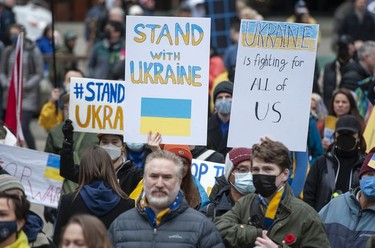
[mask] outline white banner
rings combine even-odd
[[[0,164],[9,174],[14,176],[20,180],[25,189],[25,192],[29,201],[33,203],[50,207],[57,208],[60,199],[60,195],[62,186],[63,178],[59,176],[60,160],[60,156],[24,148],[4,145],[0,145]]]
[[[212,188],[215,184],[215,177],[218,177],[224,174],[224,170],[225,166],[224,164],[216,163],[212,162],[193,159],[192,162],[191,171],[193,176],[195,176],[198,181],[199,181],[206,191],[209,196],[210,193]]]
[[[261,136],[268,136],[283,143],[292,151],[305,151],[306,149],[312,87],[315,64],[319,25],[247,20],[242,20],[241,24],[237,58],[235,79],[230,122],[228,140],[228,147],[249,147],[258,142]]]

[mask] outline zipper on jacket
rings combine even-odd
[[[153,230],[153,242],[152,247],[156,247],[156,241],[157,229],[156,226]]]
[[[360,211],[359,209],[359,214],[356,220],[356,221],[353,231],[356,231],[358,225],[362,216],[362,211],[363,213],[362,208]]]

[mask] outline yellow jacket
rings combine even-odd
[[[59,108],[56,116],[56,104],[53,102],[49,101],[43,105],[42,109],[39,116],[38,121],[39,125],[48,130],[54,127],[59,124],[63,121],[63,115],[61,110]]]

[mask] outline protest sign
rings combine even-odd
[[[10,174],[18,178],[24,187],[27,198],[30,202],[50,207],[57,208],[60,198],[60,193],[61,191],[63,178],[59,176],[60,160],[60,156],[28,149],[17,147],[4,145],[0,145],[0,165]]]
[[[375,148],[375,108],[373,108],[370,117],[368,121],[363,135],[367,145],[367,151],[365,152],[369,152],[374,146]]]
[[[331,144],[333,142],[334,138],[334,134],[336,126],[337,119],[335,116],[327,115],[325,119],[324,131],[324,135],[323,139],[327,141],[327,144]]]
[[[176,144],[191,144],[206,145],[207,125],[208,95],[210,36],[210,20],[206,18],[149,17],[145,16],[127,16],[126,27],[126,49],[125,80],[127,88],[126,95],[125,119],[130,121],[126,122],[125,137],[126,142],[146,142],[149,131],[162,133],[163,143]]]
[[[220,177],[218,176],[224,175],[224,171],[225,165],[223,164],[216,163],[212,162],[193,159],[191,169],[192,175],[196,177],[196,178],[201,184],[206,191],[208,195],[210,194],[211,190],[215,183],[215,177]]]
[[[118,81],[98,79],[82,78],[71,78],[70,87],[70,93],[69,116],[73,123],[74,131],[88,132],[93,133],[102,133],[123,135],[124,131],[124,113],[125,91],[125,85],[123,81]]]
[[[258,142],[261,136],[268,136],[285,144],[291,151],[306,151],[307,138],[311,96],[318,38],[318,25],[260,21],[252,20],[242,20],[238,48],[235,79],[228,139],[228,147],[249,147]]]

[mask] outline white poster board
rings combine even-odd
[[[102,79],[78,78],[72,77],[70,84],[70,92],[69,117],[73,123],[74,131],[94,133],[102,133],[123,135],[124,131],[124,114],[125,92],[125,85],[123,81],[106,80]]]
[[[125,114],[126,125],[125,132],[125,141],[130,142],[146,143],[149,131],[162,133],[162,143],[171,144],[206,145],[207,127],[208,95],[210,40],[210,19],[206,18],[149,17],[145,16],[127,16],[126,27],[126,51],[125,80],[127,88]]]
[[[19,179],[25,189],[25,192],[29,201],[33,203],[50,207],[57,208],[60,198],[60,194],[62,187],[63,178],[59,176],[60,160],[60,156],[24,148],[4,145],[0,145],[0,164],[9,174],[14,176]]]
[[[196,177],[196,178],[201,184],[206,191],[207,194],[209,195],[213,186],[215,185],[215,177],[223,176],[224,172],[225,164],[216,163],[212,162],[193,159],[191,169],[192,175]]]
[[[242,20],[238,48],[236,70],[228,139],[228,147],[251,147],[254,143],[258,143],[261,136],[268,136],[283,143],[292,151],[305,151],[307,142],[308,126],[313,78],[314,73],[319,25],[248,20]]]

